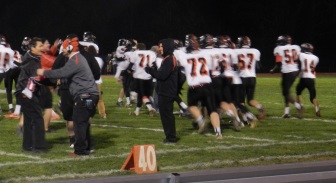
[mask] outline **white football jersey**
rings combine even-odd
[[[221,74],[219,62],[221,57],[220,53],[217,49],[211,48],[213,49],[201,49],[201,53],[199,54],[209,55],[207,56],[211,58],[209,59],[211,60],[207,61],[207,65],[209,69],[211,72],[211,77],[221,76],[219,75]]]
[[[233,49],[227,48],[217,48],[217,49],[220,54],[220,64],[222,64],[224,68],[224,73],[221,73],[227,77],[232,77],[236,74],[232,73],[236,71],[233,71],[233,66],[234,64],[238,64],[238,58],[236,53]]]
[[[124,58],[124,56],[126,48],[125,46],[118,46],[116,50],[116,57],[119,58]]]
[[[239,75],[240,73],[240,77],[256,77],[256,62],[260,61],[260,51],[254,48],[241,48],[239,49],[235,49],[236,55],[237,53],[238,61],[239,65],[241,65]]]
[[[279,46],[275,47],[274,51],[274,55],[277,57],[281,57],[281,60],[277,60],[276,62],[280,62],[282,63],[281,70],[282,73],[288,73],[292,72],[297,71],[299,70],[297,60],[300,53],[301,49],[299,46],[295,45],[285,45],[283,46]]]
[[[132,57],[133,52],[129,51],[129,52],[124,53],[124,59],[126,60],[119,62],[118,61],[116,73],[115,75],[115,78],[119,78],[122,71],[126,70],[128,68],[130,61],[131,55]]]
[[[186,51],[185,47],[182,47],[178,49],[175,49],[173,53],[177,61],[179,60],[179,57],[178,59],[179,55],[187,53],[186,52]]]
[[[152,79],[152,76],[150,74],[146,73],[144,68],[148,66],[149,67],[151,67],[153,62],[155,62],[156,58],[156,54],[153,51],[149,50],[137,50],[135,51],[134,51],[131,57],[130,62],[133,63],[134,70],[133,77],[139,79],[147,80]]]
[[[183,67],[184,67],[188,85],[190,86],[194,86],[202,84],[211,83],[211,78],[209,74],[210,71],[207,65],[207,62],[212,59],[209,55],[205,55],[200,52],[186,54],[188,53],[179,52],[177,56],[179,59],[179,64]]]
[[[316,74],[315,69],[317,65],[319,62],[319,58],[316,56],[310,53],[300,53],[299,55],[299,59],[301,63],[301,68],[300,77],[303,78],[316,78]]]
[[[0,47],[0,73],[3,73],[9,70],[10,69],[10,65],[9,64],[11,60],[13,60],[14,55],[14,51],[12,49],[5,47]],[[5,62],[5,57],[7,53],[9,55],[8,59],[10,60],[6,61]]]

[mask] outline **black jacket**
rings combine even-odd
[[[177,64],[175,56],[173,55],[174,47],[174,40],[172,39],[163,39],[158,43],[162,43],[163,49],[163,55],[164,59],[163,59],[160,67],[158,70],[152,69],[154,68],[147,69],[152,76],[157,79],[157,89],[158,95],[160,95],[170,97],[176,97],[177,95],[178,79],[178,75]]]
[[[28,80],[28,78],[37,76],[36,71],[37,69],[41,68],[40,57],[30,52],[26,52],[22,59],[23,61],[21,67],[20,65],[21,71],[17,82],[15,94],[21,94],[22,90],[23,90],[26,88]],[[38,90],[38,85],[36,85],[36,89],[35,92],[39,91]]]

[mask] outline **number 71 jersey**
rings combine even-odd
[[[194,86],[202,84],[211,83],[211,78],[209,74],[209,69],[206,63],[211,61],[211,57],[209,55],[201,54],[201,52],[195,53],[188,53],[190,54],[179,52],[178,55],[175,55],[179,61],[180,65],[184,67],[188,85],[190,86]]]
[[[145,67],[151,67],[156,58],[156,54],[152,51],[148,50],[136,50],[138,51],[134,51],[130,59],[130,63],[134,63],[134,70],[133,77],[139,79],[147,80],[152,79],[152,76],[145,72]]]

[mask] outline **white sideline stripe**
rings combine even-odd
[[[252,158],[240,160],[225,160],[223,161],[219,160],[215,160],[212,162],[195,163],[179,166],[165,166],[159,168],[162,170],[177,170],[186,168],[209,167],[213,166],[214,165],[229,165],[239,163],[249,163],[259,161],[278,159],[285,159],[302,158],[300,159],[321,156],[335,155],[336,153],[334,152],[324,152],[322,153],[309,154],[303,155],[281,156],[270,156],[264,157],[262,156],[258,158]],[[110,175],[114,173],[123,172],[119,169],[114,169],[110,170],[94,172],[77,173],[59,174],[49,175],[47,176],[45,175],[33,177],[21,177],[2,180],[0,181],[3,182],[18,182],[35,181],[48,180],[73,178],[87,178],[101,176],[106,176]]]
[[[215,165],[229,165],[239,163],[249,163],[261,161],[279,159],[291,159],[295,158],[295,159],[299,158],[301,159],[315,157],[322,156],[326,156],[335,155],[336,153],[334,152],[325,152],[321,153],[312,154],[300,155],[294,155],[286,156],[288,155],[280,156],[270,156],[264,157],[262,156],[258,158],[252,158],[240,160],[225,160],[223,161],[219,160],[215,160],[211,162],[207,162],[190,164],[178,166],[170,166],[160,167],[161,170],[177,170],[187,168],[191,169],[189,168],[207,167],[211,167]]]
[[[115,125],[99,124],[91,124],[92,126],[107,127],[113,128],[124,129],[131,129],[146,130],[158,132],[163,132],[163,129],[159,129],[147,128],[136,128],[132,127],[120,126]]]
[[[218,149],[222,150],[227,149],[225,150],[239,148],[265,147],[275,145],[281,145],[302,144],[308,144],[312,143],[316,144],[321,143],[325,143],[336,142],[336,139],[332,139],[330,140],[320,140],[302,141],[296,142],[292,141],[286,142],[272,143],[266,144],[268,143],[257,144],[247,145],[243,145],[221,146],[216,146],[204,148],[185,148],[181,149],[161,150],[157,150],[156,152],[157,154],[178,153],[189,152],[200,151]],[[16,162],[0,163],[0,167],[9,166],[21,165],[30,164],[41,164],[54,163],[58,163],[74,161],[82,161],[99,159],[112,158],[126,158],[129,154],[129,152],[121,154],[115,155],[112,154],[104,156],[86,156],[73,158],[55,159],[56,160],[45,159],[38,161],[32,161]]]
[[[0,155],[9,156],[18,157],[22,157],[32,159],[38,160],[41,159],[39,156],[34,156],[22,154],[10,153],[4,151],[0,151]]]
[[[77,178],[85,178],[92,177],[103,176],[112,175],[110,174],[121,172],[121,170],[115,170],[111,169],[113,170],[99,171],[94,173],[94,172],[77,173],[59,174],[49,175],[45,175],[34,177],[30,177],[26,176],[26,177],[13,178],[9,179],[1,180],[1,182],[34,182],[42,180],[53,180],[58,179]]]
[[[30,164],[39,164],[56,163],[60,163],[74,161],[85,161],[89,159],[90,160],[100,159],[111,158],[125,158],[127,157],[129,153],[122,153],[124,154],[115,155],[109,154],[111,155],[101,156],[81,156],[74,158],[55,159],[46,159],[38,161],[32,161],[14,162],[0,163],[0,167],[9,166],[23,165]]]
[[[163,132],[163,129],[144,128],[139,128],[129,127],[113,125],[103,124],[92,124],[92,126],[106,127],[122,129],[133,129],[146,130],[158,132]],[[225,138],[239,139],[244,140],[262,141],[269,142],[276,142],[273,140],[267,139],[263,139],[247,137],[241,137],[229,136],[225,136]],[[194,134],[199,134],[197,133],[191,133]]]
[[[241,148],[258,147],[263,147],[275,145],[284,145],[303,144],[309,144],[313,143],[314,144],[323,143],[327,143],[336,142],[336,139],[333,139],[329,140],[318,140],[302,141],[294,142],[296,141],[283,142],[265,143],[259,144],[245,145],[241,145],[223,146],[215,146],[204,148],[187,148],[181,149],[163,150],[159,150],[155,151],[159,154],[174,153],[175,153],[199,151],[208,150],[218,149],[222,150],[227,149]]]
[[[328,119],[311,118],[306,118],[298,119],[294,117],[293,117],[289,119],[294,119],[308,121],[318,121],[330,123],[336,123],[336,120]],[[277,119],[284,119],[280,116],[270,116],[266,118]]]

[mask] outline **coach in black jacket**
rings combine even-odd
[[[180,139],[176,137],[175,118],[173,112],[174,100],[177,94],[178,77],[177,68],[176,58],[173,54],[174,48],[174,40],[169,38],[159,41],[159,50],[164,58],[162,61],[161,66],[157,71],[154,67],[149,68],[149,67],[145,68],[146,72],[150,74],[157,80],[158,103],[159,107],[160,115],[164,131],[166,138],[162,141],[165,143],[175,143]]]

